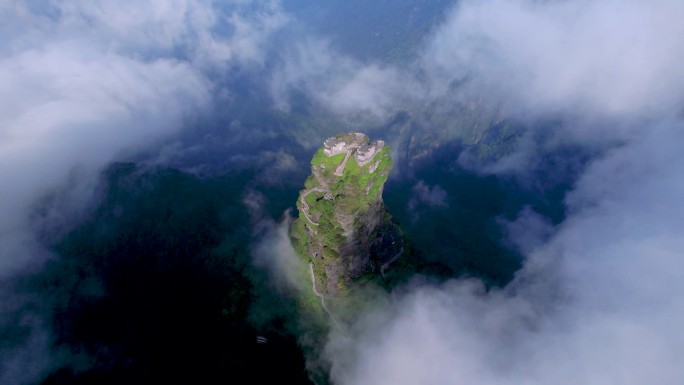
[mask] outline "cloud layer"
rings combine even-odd
[[[14,296],[12,282],[26,272],[34,271],[51,255],[37,238],[36,227],[43,229],[74,225],[74,221],[87,207],[97,175],[110,162],[121,159],[179,130],[210,107],[216,92],[230,92],[211,80],[216,71],[225,72],[239,65],[262,65],[269,36],[285,23],[286,19],[277,2],[231,1],[217,7],[210,1],[161,0],[112,2],[108,1],[46,1],[7,1],[0,3],[0,30],[4,37],[0,47],[0,159],[0,174],[3,178],[0,194],[0,295],[3,299],[0,309],[6,316],[0,319],[0,328],[17,335],[11,328],[22,326],[27,338],[0,347],[0,383],[20,384],[39,378],[51,365],[50,305],[44,297],[36,308],[32,295]],[[48,196],[55,207],[46,207],[39,217],[35,208],[45,203]],[[59,199],[54,199],[57,191],[65,191]]]
[[[459,79],[466,77],[476,77],[476,83],[515,107],[545,114],[562,112],[566,114],[633,118],[673,112],[681,106],[682,70],[680,64],[684,54],[684,43],[678,38],[684,30],[677,16],[684,11],[684,5],[676,1],[660,0],[645,6],[643,2],[606,0],[597,2],[578,0],[537,2],[525,1],[488,0],[483,2],[464,1],[457,6],[448,21],[435,36],[425,55],[426,68],[443,78]]]
[[[417,115],[438,106],[491,104],[514,119],[532,124],[546,118],[562,122],[545,132],[545,142],[525,141],[515,154],[489,170],[523,172],[529,158],[558,144],[571,144],[603,154],[588,164],[565,201],[569,217],[555,228],[529,209],[508,226],[510,241],[526,253],[525,267],[508,287],[487,291],[475,280],[454,280],[439,286],[416,283],[368,313],[345,335],[332,335],[327,348],[335,384],[532,384],[681,383],[684,379],[684,340],[678,330],[684,322],[682,240],[684,212],[679,202],[684,193],[681,113],[684,102],[684,27],[679,19],[684,7],[676,0],[636,1],[595,1],[469,0],[460,2],[423,48],[420,59],[402,66],[361,61],[334,51],[323,37],[309,36],[285,47],[271,76],[271,89],[276,105],[287,109],[293,88],[304,92],[323,107],[349,120],[368,116],[380,122],[403,109]],[[93,178],[105,165],[182,129],[185,123],[212,106],[216,94],[231,93],[211,79],[241,65],[267,68],[273,34],[289,21],[277,2],[156,0],[152,1],[52,1],[0,3],[0,99],[0,173],[3,177],[0,196],[0,330],[8,330],[20,319],[25,338],[0,347],[0,383],[27,383],[39,377],[67,353],[51,351],[50,304],[12,294],[12,278],[51,257],[37,239],[35,207],[56,190],[68,190],[50,213],[43,214],[41,227],[73,222],[92,193]],[[290,279],[296,273],[284,226],[270,225],[272,233],[254,253],[263,266],[282,264]],[[414,205],[444,206],[449,201],[441,187],[420,182],[413,188]],[[276,152],[272,156],[288,168],[292,160]],[[244,202],[257,208],[264,203],[247,195]]]
[[[684,94],[680,62],[684,53],[678,16],[683,6],[674,0],[646,4],[634,1],[548,1],[462,1],[433,39],[422,60],[435,85],[466,79],[490,99],[504,104],[510,116],[529,120],[554,117],[564,122],[548,133],[555,141],[587,148],[603,147],[602,154],[588,165],[566,198],[567,219],[554,229],[528,209],[520,214],[520,224],[530,220],[536,224],[527,231],[517,224],[509,225],[509,235],[526,255],[525,267],[508,287],[487,291],[474,280],[454,280],[439,286],[417,284],[407,287],[395,303],[368,312],[349,335],[334,335],[328,347],[335,384],[607,384],[678,383],[684,380],[684,340],[678,330],[684,319],[684,302],[678,295],[684,288],[684,260],[682,256],[684,223],[679,201],[684,191],[681,144],[684,124],[681,119]],[[531,145],[519,150],[532,154],[542,149]]]
[[[573,213],[550,240],[529,254],[524,269],[508,287],[486,293],[478,283],[470,281],[453,281],[439,287],[425,286],[414,288],[390,308],[372,312],[357,327],[357,334],[351,342],[340,336],[329,346],[334,364],[333,377],[338,384],[378,383],[397,384],[425,383],[430,384],[536,384],[677,383],[684,378],[681,362],[684,346],[678,326],[684,319],[684,302],[675,294],[684,289],[681,256],[683,223],[682,212],[676,202],[684,191],[684,173],[676,165],[681,156],[677,143],[682,139],[681,126],[649,134],[637,144],[595,163],[582,178],[568,201]]]

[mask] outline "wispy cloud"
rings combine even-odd
[[[490,0],[482,2],[464,1],[455,8],[448,21],[435,36],[424,56],[425,65],[441,84],[446,77],[456,80],[466,77],[474,78],[477,85],[515,107],[536,113],[561,113],[574,116],[634,118],[674,112],[682,101],[681,59],[684,54],[684,44],[678,37],[684,29],[675,16],[683,11],[681,3],[674,1],[657,1],[646,7],[639,1],[552,1],[544,2]]]
[[[269,37],[288,20],[277,2],[235,1],[216,6],[210,1],[159,0],[149,1],[46,1],[5,1],[0,6],[0,30],[4,37],[0,45],[0,139],[0,173],[3,178],[0,194],[0,286],[4,291],[12,279],[25,270],[33,270],[51,254],[36,239],[32,214],[40,198],[57,189],[71,189],[59,210],[64,219],[83,209],[91,193],[96,175],[106,165],[180,130],[189,119],[202,113],[210,106],[217,87],[210,79],[211,71],[226,71],[233,66],[249,64],[262,65]],[[13,314],[25,313],[26,342],[0,346],[0,383],[20,384],[38,377],[49,367],[50,334],[48,312],[31,308],[25,300],[3,292],[12,301],[24,303],[5,310]],[[40,365],[32,370],[9,371],[7,365],[21,367],[29,362],[15,362],[22,357]],[[15,318],[3,318],[1,327]],[[53,215],[49,220],[61,220]]]
[[[682,139],[681,126],[657,129],[633,145],[595,163],[580,180],[567,203],[573,212],[550,240],[527,256],[524,268],[507,288],[486,292],[477,282],[457,280],[438,286],[422,286],[412,289],[392,307],[369,312],[352,339],[344,336],[335,337],[330,347],[334,381],[340,384],[405,384],[418,383],[537,384],[676,383],[684,379],[684,372],[680,364],[684,343],[678,330],[684,316],[684,302],[675,294],[683,290],[681,249],[684,245],[682,212],[676,202],[684,191],[684,174],[677,165],[681,157],[677,143]]]
[[[684,190],[683,154],[680,149],[684,124],[681,119],[684,96],[680,62],[684,54],[678,17],[683,6],[677,1],[662,1],[646,4],[634,1],[507,1],[461,2],[433,39],[422,60],[434,87],[467,79],[468,84],[489,99],[504,105],[509,116],[530,121],[552,117],[563,122],[550,128],[545,143],[530,142],[518,150],[529,155],[548,150],[550,145],[571,143],[582,148],[604,148],[582,172],[565,201],[567,219],[553,228],[535,213],[523,212],[508,233],[526,255],[524,266],[512,283],[501,289],[486,290],[474,280],[454,280],[438,286],[422,285],[406,288],[407,293],[392,305],[368,312],[350,336],[334,336],[328,348],[333,366],[333,380],[338,384],[535,384],[680,383],[684,378],[681,362],[684,346],[678,326],[684,321],[684,302],[675,294],[683,291],[683,214],[679,202]],[[508,172],[524,172],[525,162],[516,162]],[[526,232],[519,224],[534,224]]]
[[[348,335],[332,335],[328,350],[337,384],[446,384],[682,383],[684,342],[678,331],[684,319],[682,260],[684,222],[679,202],[684,194],[681,111],[684,103],[684,25],[680,21],[684,6],[675,0],[657,0],[647,4],[634,0],[570,1],[493,0],[460,2],[428,41],[418,60],[401,66],[359,60],[335,51],[322,37],[308,36],[280,49],[280,63],[268,63],[273,35],[290,20],[277,2],[137,1],[1,1],[0,5],[0,99],[0,175],[4,176],[0,190],[0,329],[15,327],[19,318],[24,337],[0,346],[0,383],[27,383],[40,377],[64,352],[51,351],[50,303],[35,305],[32,298],[13,295],[10,278],[52,256],[37,240],[30,215],[41,196],[60,188],[71,189],[57,211],[66,217],[82,209],[81,202],[92,193],[93,177],[108,163],[182,129],[184,123],[213,104],[218,85],[211,81],[213,74],[245,65],[271,69],[271,92],[280,108],[288,109],[293,88],[339,116],[352,120],[363,117],[380,123],[401,110],[429,118],[430,112],[490,108],[501,116],[531,124],[548,119],[561,122],[546,130],[542,141],[526,135],[514,153],[481,173],[524,172],[532,161],[544,161],[538,154],[565,144],[600,149],[577,180],[565,203],[568,217],[555,227],[529,210],[507,225],[509,238],[526,256],[525,267],[508,287],[487,291],[476,281],[454,280],[440,286],[420,285],[405,288],[405,294],[366,313]],[[293,252],[287,245],[286,227],[270,223],[263,245],[253,250],[257,262],[295,274]],[[438,186],[418,185],[414,188],[415,202],[438,207],[448,201]],[[295,163],[286,153],[268,155],[286,171]],[[446,127],[426,124],[439,140]],[[261,205],[253,195],[245,201]]]
[[[276,68],[272,75],[271,86],[273,96],[277,106],[284,109],[289,109],[289,91],[296,89],[303,91],[314,101],[319,103],[327,109],[341,116],[364,117],[375,119],[381,119],[400,110],[408,100],[402,98],[413,98],[417,96],[404,91],[413,84],[414,91],[420,91],[420,84],[410,77],[406,77],[402,71],[392,66],[378,63],[364,63],[350,56],[336,51],[323,37],[307,37],[301,42],[288,47],[282,53],[282,65]]]

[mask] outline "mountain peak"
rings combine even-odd
[[[300,215],[293,225],[291,234],[294,246],[311,264],[313,283],[323,295],[331,297],[344,297],[353,280],[367,273],[383,273],[403,252],[403,240],[400,230],[391,220],[382,200],[382,191],[392,166],[389,147],[381,140],[372,141],[362,133],[350,132],[327,139],[313,157],[311,163],[311,174],[305,183],[305,189],[301,191],[297,204]]]

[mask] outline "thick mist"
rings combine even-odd
[[[116,383],[179,380],[174,370],[183,367],[182,380],[211,383],[260,361],[265,376],[287,373],[307,384],[305,366],[319,370],[312,379],[324,383],[328,367],[333,384],[675,384],[684,381],[684,340],[678,330],[684,321],[682,239],[684,216],[679,201],[684,192],[683,152],[684,54],[683,5],[674,0],[535,1],[531,0],[348,2],[313,4],[297,1],[110,1],[7,1],[0,4],[0,176],[0,384],[81,383],[106,378]],[[387,205],[421,248],[422,257],[445,266],[449,278],[417,276],[365,309],[343,334],[333,327],[324,345],[308,350],[308,364],[301,363],[296,343],[309,349],[305,326],[297,323],[296,292],[309,289],[305,268],[288,242],[290,212],[307,175],[311,155],[327,136],[353,130],[366,132],[391,144],[396,165],[383,193]],[[254,342],[254,335],[267,335],[271,342],[265,354]],[[119,367],[136,369],[121,377],[109,376]],[[63,342],[70,329],[76,337],[71,344]],[[161,355],[148,361],[150,350]]]
[[[678,69],[684,50],[680,43],[679,2],[667,1],[646,4],[638,2],[591,2],[465,1],[456,6],[448,20],[435,34],[422,60],[436,80],[467,78],[491,100],[499,100],[512,117],[529,122],[552,117],[563,122],[547,135],[547,141],[517,148],[517,159],[535,159],[534,152],[568,140],[585,148],[603,148],[577,178],[565,199],[567,217],[554,228],[529,210],[521,211],[518,223],[533,222],[526,228],[509,225],[508,236],[526,253],[523,268],[508,286],[487,291],[477,280],[453,280],[441,285],[415,284],[391,305],[371,311],[357,324],[353,336],[334,336],[328,347],[334,383],[343,384],[456,384],[677,383],[684,378],[681,359],[684,345],[677,328],[684,318],[682,301],[676,295],[682,288],[682,215],[678,202],[684,187],[681,160],[682,121],[681,114],[683,89]],[[503,159],[505,168],[483,168],[482,172],[526,173],[530,163]]]
[[[248,2],[226,3],[220,11],[209,2],[166,1],[118,2],[8,1],[0,5],[0,29],[5,37],[0,45],[0,94],[3,101],[0,114],[0,173],[2,180],[0,191],[0,294],[2,298],[0,328],[6,337],[0,345],[0,383],[23,384],[37,380],[48,370],[70,360],[68,352],[52,352],[52,303],[60,295],[25,291],[18,286],[23,275],[39,271],[44,261],[55,258],[45,245],[78,224],[90,210],[99,172],[112,161],[121,160],[177,132],[210,108],[217,93],[230,92],[211,77],[213,71],[228,71],[236,65],[262,63],[264,40],[285,21],[277,4],[263,3],[248,10]]]

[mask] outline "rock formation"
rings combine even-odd
[[[392,165],[389,147],[379,140],[371,142],[366,135],[359,133],[348,133],[325,140],[323,147],[317,151],[311,162],[312,173],[305,183],[305,189],[301,191],[297,204],[300,216],[292,225],[291,238],[296,249],[311,265],[315,285],[321,294],[330,297],[342,297],[346,295],[353,280],[365,274],[383,274],[388,267],[402,255],[404,248],[401,232],[391,219],[382,201],[382,191]]]

